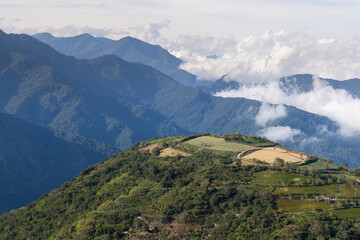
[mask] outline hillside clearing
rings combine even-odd
[[[336,193],[337,188],[335,184],[330,184],[332,185],[319,186],[299,187],[277,187],[273,193],[274,195],[283,194],[290,194],[288,195],[295,194],[305,194],[324,195],[335,195]]]
[[[313,181],[314,180],[310,177],[282,172],[272,171],[263,171],[265,172],[260,172],[256,174],[254,180],[253,178],[252,183],[270,185],[278,186],[287,185],[299,185],[299,186],[308,184],[308,183]]]
[[[153,144],[146,146],[148,147],[140,148],[139,151],[143,152],[147,151],[151,152],[152,150],[156,148],[160,148],[160,144],[159,143],[155,143]]]
[[[242,157],[243,159],[248,160],[259,160],[271,164],[275,163],[276,159],[278,158],[282,159],[286,162],[295,163],[300,163],[304,161],[307,157],[305,154],[301,154],[290,152],[284,149],[276,147],[268,147],[257,151],[255,151]]]
[[[307,200],[287,199],[276,199],[276,205],[279,211],[284,212],[294,213],[301,212],[319,210],[329,209],[335,207],[335,204],[324,201],[319,202],[311,200]]]
[[[170,148],[166,148],[160,151],[160,155],[159,155],[160,157],[175,156],[179,155],[182,156],[191,156],[191,154],[185,152],[180,150],[169,147]]]
[[[203,147],[207,149],[211,149],[216,150],[223,151],[240,152],[249,149],[253,149],[254,147],[244,144],[232,142],[228,142],[223,139],[224,138],[220,138],[209,136],[204,136],[186,141],[186,143],[200,147]]]
[[[331,210],[330,212],[337,216],[338,218],[343,219],[349,219],[360,220],[360,208],[347,208],[349,209],[345,209]]]

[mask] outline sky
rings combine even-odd
[[[255,120],[263,129],[261,133],[276,140],[290,140],[296,135],[300,134],[299,130],[285,126],[269,127],[268,123],[275,119],[284,117],[288,114],[282,104],[291,105],[304,110],[329,117],[340,125],[340,133],[344,136],[352,136],[360,133],[360,122],[351,120],[360,118],[360,100],[343,90],[335,90],[316,77],[330,78],[343,80],[360,77],[360,0],[194,0],[60,0],[0,0],[0,29],[8,33],[22,33],[33,34],[41,32],[49,32],[56,36],[72,36],[84,33],[89,33],[97,37],[106,37],[117,39],[129,35],[153,44],[159,44],[171,53],[184,61],[181,68],[194,74],[200,79],[214,81],[226,74],[226,80],[235,80],[245,85],[235,90],[219,92],[217,96],[228,97],[243,97],[263,101],[264,105]],[[278,78],[296,74],[314,74],[314,87],[311,92],[288,95],[279,88]],[[207,58],[214,54],[217,58]],[[279,104],[276,108],[270,104]]]
[[[1,27],[9,31],[33,33],[39,30],[47,30],[64,35],[74,33],[74,28],[79,30],[84,29],[88,32],[92,30],[95,35],[102,35],[116,37],[134,27],[166,21],[170,22],[170,27],[164,30],[163,34],[168,38],[173,39],[182,34],[195,34],[217,36],[226,36],[245,37],[251,35],[260,35],[267,31],[285,31],[294,32],[301,31],[318,38],[332,38],[343,39],[360,34],[360,28],[356,26],[360,19],[360,1],[356,0],[221,0],[184,0],[180,1],[170,0],[53,0],[0,0],[0,9]]]

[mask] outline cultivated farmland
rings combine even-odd
[[[343,219],[349,219],[360,220],[360,208],[349,208],[347,209],[331,210],[330,212],[334,213],[338,218]]]
[[[278,158],[282,159],[286,162],[295,163],[300,163],[304,161],[307,157],[307,155],[290,152],[284,149],[276,147],[269,147],[265,148],[260,149],[262,150],[255,151],[242,157],[243,159],[248,160],[259,160],[271,164],[275,163],[276,159]]]
[[[325,209],[329,209],[334,207],[336,203],[331,203],[324,201],[319,202],[311,200],[291,199],[281,199],[281,198],[276,200],[276,204],[279,211],[288,212],[302,212],[315,210],[320,209],[324,210]]]
[[[160,151],[160,155],[159,155],[160,157],[175,156],[179,155],[182,156],[190,156],[192,155],[183,151],[180,151],[180,150],[169,147],[170,148],[166,148]]]
[[[264,171],[256,174],[254,180],[253,178],[252,183],[268,185],[280,186],[285,185],[306,185],[314,180],[311,177],[300,175],[282,172],[274,171]]]
[[[202,136],[188,141],[185,143],[197,146],[202,148],[222,151],[241,152],[248,149],[253,149],[254,147],[244,144],[232,142],[228,142],[223,139],[224,138],[220,138],[209,136]]]

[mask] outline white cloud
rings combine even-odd
[[[277,126],[275,127],[270,127],[263,129],[258,132],[258,135],[267,137],[269,139],[276,142],[280,142],[289,141],[293,142],[294,141],[294,137],[302,133],[301,132],[301,131],[297,129],[293,129],[287,126]]]
[[[341,89],[335,89],[325,84],[327,83],[315,77],[312,91],[306,92],[294,91],[289,94],[283,91],[280,87],[279,81],[273,81],[263,84],[249,84],[241,86],[239,89],[218,93],[217,96],[230,97],[242,97],[269,102],[275,104],[282,104],[291,105],[306,111],[326,116],[335,121],[341,126],[339,133],[344,136],[350,136],[360,133],[360,111],[360,99],[352,96],[349,92]]]
[[[147,42],[152,43],[163,45],[163,46],[168,44],[168,40],[161,35],[160,30],[165,29],[169,27],[170,21],[166,20],[163,21],[158,23],[152,23],[140,26],[134,27],[129,28],[131,36],[135,37]]]
[[[286,109],[283,105],[271,105],[267,103],[263,103],[259,110],[259,111],[256,117],[255,118],[256,123],[259,125],[264,126],[269,122],[273,121],[280,118],[286,117],[287,114]]]
[[[252,36],[241,39],[237,39],[232,37],[220,37],[216,38],[202,35],[198,36],[194,35],[182,36],[168,46],[172,53],[186,61],[182,66],[183,69],[195,74],[201,79],[210,79],[215,80],[226,74],[231,79],[243,82],[256,81],[266,81],[280,77],[302,73],[308,73],[320,76],[326,78],[333,78],[342,80],[352,78],[360,77],[360,37],[353,37],[345,40],[325,39],[316,39],[300,32],[292,33],[283,31],[275,32],[266,31],[263,35],[258,37]],[[218,55],[218,59],[210,59],[205,57],[212,54]]]

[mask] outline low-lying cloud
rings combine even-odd
[[[353,96],[345,90],[341,89],[335,89],[327,84],[325,81],[315,77],[313,83],[313,87],[311,91],[306,92],[294,91],[289,94],[285,92],[281,89],[279,81],[273,81],[263,84],[249,84],[243,85],[238,89],[216,93],[217,96],[228,97],[241,97],[278,104],[282,104],[291,105],[303,110],[321,115],[326,116],[335,121],[341,126],[339,133],[343,136],[350,136],[360,133],[360,122],[357,120],[360,119],[360,99]]]
[[[259,110],[259,111],[256,117],[255,118],[256,123],[261,126],[266,126],[267,123],[273,121],[287,116],[286,108],[282,105],[272,105],[267,103],[263,103]]]
[[[202,79],[217,79],[226,74],[230,79],[242,82],[265,81],[291,75],[302,73],[308,73],[326,78],[332,78],[341,80],[360,77],[360,37],[354,37],[346,40],[324,39],[318,40],[302,33],[276,32],[267,32],[259,37],[251,36],[247,38],[239,40],[232,38],[216,38],[200,36],[183,36],[177,40],[183,48],[179,51],[175,49],[173,51],[177,56],[185,60],[182,68],[196,75]],[[205,57],[210,54],[214,54],[219,57],[213,60]],[[187,42],[194,42],[196,37],[198,43],[193,46],[188,46]],[[204,42],[203,48],[197,46]]]
[[[294,129],[290,127],[286,126],[274,126],[276,127],[271,127],[265,128],[259,131],[258,134],[258,135],[267,137],[267,138],[273,140],[271,141],[280,142],[289,141],[293,142],[294,141],[294,137],[302,133],[301,132],[301,131],[297,129]]]
[[[135,28],[129,34],[154,44],[159,44],[184,61],[181,68],[196,75],[199,79],[216,80],[227,74],[227,79],[243,82],[265,82],[282,77],[296,74],[307,73],[326,78],[342,80],[360,77],[360,37],[355,36],[344,40],[338,40],[333,38],[323,39],[318,39],[301,32],[267,31],[262,36],[250,36],[243,38],[239,38],[232,36],[224,36],[218,37],[206,35],[181,35],[177,38],[170,40],[161,35],[162,29],[169,28],[169,21],[164,21],[159,23],[146,25]],[[211,55],[216,55],[218,58],[206,58]]]

